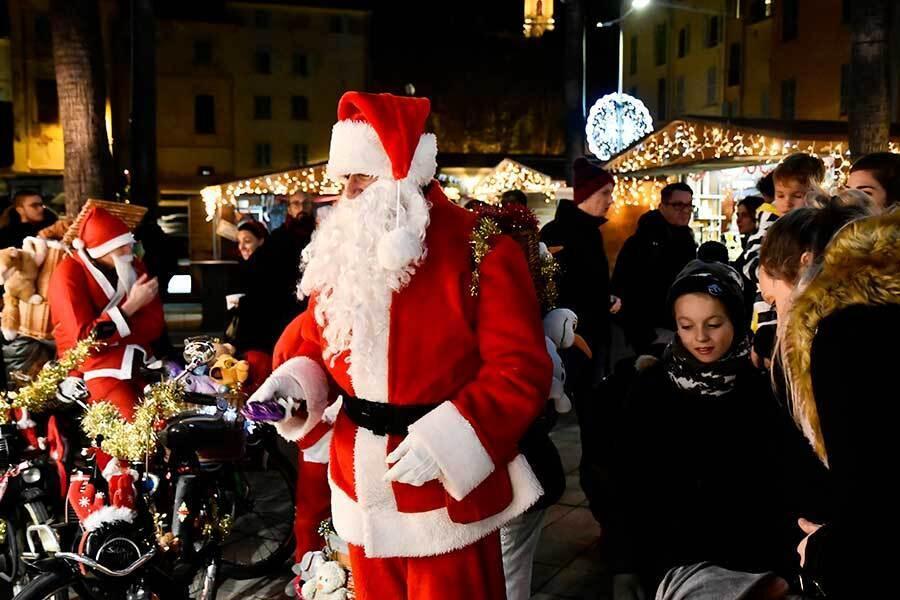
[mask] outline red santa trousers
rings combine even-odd
[[[139,392],[145,386],[142,378],[133,378],[129,380],[123,380],[107,377],[103,377],[85,381],[90,395],[90,402],[94,403],[103,400],[110,402],[116,407],[125,420],[130,422],[133,418],[135,408],[139,401]],[[104,452],[97,450],[96,455],[97,464],[102,472],[111,457]]]
[[[318,531],[321,523],[330,517],[331,501],[330,491],[327,474],[328,470],[328,464],[305,461],[302,448],[298,452],[298,474],[296,488],[295,513],[294,529],[296,542],[295,558],[298,563],[306,552],[322,550],[325,542]]]
[[[351,567],[357,600],[493,600],[502,600],[506,598],[499,534],[496,532],[471,545],[450,553],[436,556],[409,558],[367,558],[362,548],[350,544]]]
[[[130,422],[133,418],[135,408],[139,401],[140,394],[144,386],[144,380],[134,377],[128,380],[121,380],[109,377],[103,377],[85,381],[90,395],[90,402],[94,403],[103,400],[110,402],[115,406],[126,420]]]

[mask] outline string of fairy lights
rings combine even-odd
[[[285,196],[293,194],[299,191],[314,195],[330,195],[339,193],[343,184],[327,176],[325,172],[325,165],[321,164],[285,172],[246,179],[221,185],[208,186],[200,191],[205,207],[207,221],[213,220],[218,209],[224,205],[236,205],[238,197],[251,194],[260,195],[266,194]]]
[[[846,182],[851,162],[850,152],[845,141],[800,140],[785,140],[740,128],[690,121],[678,121],[651,135],[630,150],[611,159],[605,167],[616,175],[614,210],[629,206],[656,206],[661,188],[677,178],[641,174],[647,171],[668,167],[688,167],[692,164],[731,159],[757,163],[746,168],[768,171],[786,155],[796,152],[805,152],[822,156],[827,168],[826,181],[827,187],[838,187]],[[339,194],[343,184],[325,175],[325,164],[319,164],[299,169],[206,187],[201,192],[208,221],[213,220],[219,208],[225,205],[236,205],[239,197],[245,195],[289,195],[299,191],[315,195]],[[441,181],[453,201],[460,201],[466,196],[496,204],[505,190],[518,189],[531,194],[543,194],[546,204],[554,202],[563,183],[511,159],[504,159],[492,172],[469,185],[458,177],[445,177]],[[891,141],[890,152],[900,153],[900,144]]]
[[[797,152],[804,152],[821,156],[827,168],[826,187],[837,187],[846,183],[852,157],[845,141],[797,140],[785,140],[737,128],[687,121],[678,121],[650,136],[630,150],[614,158],[606,164],[607,169],[616,174],[615,200],[622,206],[653,206],[659,200],[659,192],[673,177],[666,178],[640,175],[644,171],[723,159],[751,159],[759,162],[763,170],[770,170],[784,156]],[[900,154],[900,145],[891,141],[889,150]]]
[[[225,205],[236,206],[238,197],[246,195],[269,195],[286,196],[299,191],[314,195],[331,195],[340,193],[343,183],[327,177],[324,164],[285,172],[257,177],[220,185],[209,186],[201,190],[207,221],[212,221],[220,208]],[[544,194],[545,202],[550,203],[556,199],[556,193],[563,184],[540,172],[509,159],[504,159],[492,172],[468,187],[461,178],[442,175],[438,177],[451,200],[460,201],[464,195],[491,203],[498,203],[503,191],[518,189],[528,193]]]
[[[504,191],[517,189],[527,193],[536,193],[543,194],[547,203],[551,202],[556,199],[556,194],[562,184],[553,180],[550,176],[525,166],[511,159],[504,159],[493,171],[474,185],[470,195],[478,199],[494,203],[499,201],[499,197]]]

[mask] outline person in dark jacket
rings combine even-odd
[[[894,442],[899,413],[896,400],[897,341],[900,337],[900,213],[896,212],[856,220],[841,228],[830,240],[821,257],[813,257],[812,267],[803,277],[807,282],[789,307],[780,348],[785,367],[793,415],[832,476],[837,503],[831,519],[817,520],[808,516],[798,523],[807,536],[798,546],[808,590],[823,592],[828,599],[882,598],[897,597],[896,552],[890,550],[897,530],[894,517],[900,498],[894,475],[899,456]],[[761,270],[784,258],[778,251],[787,245],[777,243],[778,229],[761,252]],[[779,305],[779,321],[783,316]]]
[[[57,215],[51,210],[46,208],[39,192],[28,189],[23,189],[16,192],[9,207],[0,216],[0,249],[13,246],[20,248],[25,237],[37,236],[41,230],[54,224],[58,219]]]
[[[606,215],[613,203],[614,180],[611,174],[582,157],[574,162],[574,201],[560,200],[554,220],[546,224],[541,231],[541,240],[555,256],[560,267],[558,307],[572,309],[578,316],[577,333],[583,337],[600,361],[605,361],[609,355],[605,349],[609,342],[610,314],[618,311],[622,303],[610,294],[609,277],[609,265],[600,226],[607,222]],[[571,375],[570,365],[566,368]]]
[[[663,188],[659,208],[648,212],[640,217],[636,233],[627,239],[617,259],[612,281],[613,291],[622,298],[624,329],[627,340],[637,354],[653,353],[653,347],[663,345],[672,339],[674,324],[666,303],[667,291],[683,267],[696,256],[697,246],[689,224],[692,216],[692,190],[686,183],[672,183]]]
[[[827,500],[826,473],[774,398],[767,378],[752,367],[750,350],[740,274],[728,265],[694,260],[685,267],[673,285],[666,301],[678,325],[677,335],[660,360],[639,372],[630,392],[616,442],[614,469],[614,516],[606,530],[613,560],[615,600],[652,596],[665,574],[673,568],[705,562],[731,570],[755,572],[774,571],[788,578],[798,568],[794,549],[800,538],[792,522],[801,514],[822,514],[811,509]]]

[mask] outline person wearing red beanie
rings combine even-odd
[[[618,312],[622,302],[610,294],[609,266],[600,227],[606,222],[606,215],[613,202],[614,178],[610,173],[583,158],[578,158],[573,165],[574,200],[560,200],[554,220],[541,229],[541,239],[555,256],[562,270],[559,285],[559,306],[573,310],[578,318],[577,332],[587,341],[593,356],[587,356],[577,349],[569,349],[562,357],[565,364],[574,407],[581,427],[584,458],[597,454],[591,447],[599,437],[594,435],[598,426],[595,419],[589,418],[590,401],[608,366],[610,330],[610,314]],[[593,491],[596,487],[590,480],[591,469],[582,469],[581,484],[589,499],[599,497]]]

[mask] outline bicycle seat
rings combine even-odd
[[[177,455],[196,453],[202,460],[219,461],[232,461],[240,459],[244,454],[246,442],[246,435],[241,420],[226,420],[221,412],[214,413],[189,411],[173,417],[159,436],[160,442],[167,448]]]

